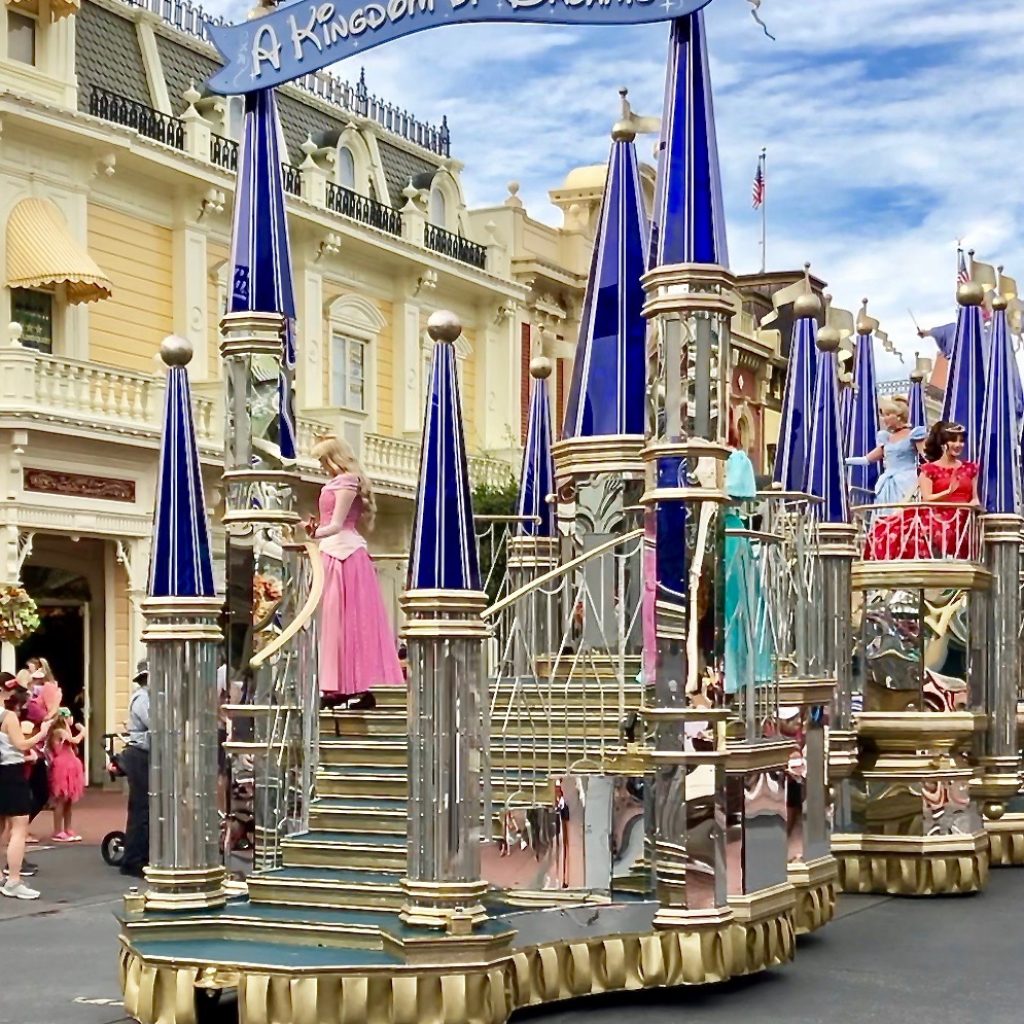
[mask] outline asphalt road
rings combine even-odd
[[[1024,942],[1024,869],[993,871],[989,888],[981,897],[905,900],[871,897],[843,897],[838,918],[820,934],[801,941],[796,963],[760,976],[720,986],[583,1001],[520,1014],[515,1020],[556,1024],[621,1024],[625,1014],[632,1024],[852,1024],[1019,1024],[1024,1018],[1019,962]],[[0,1024],[118,1024],[127,1020],[117,1001],[115,909],[126,886],[120,875],[103,865],[96,847],[44,849],[31,855],[42,869],[36,881],[45,898],[32,904],[0,899]],[[235,1022],[231,1010],[223,1014],[224,1024]]]

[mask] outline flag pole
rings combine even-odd
[[[763,193],[761,205],[761,274],[766,273],[767,257],[766,251],[767,239],[767,206],[766,202],[767,194],[766,171],[766,147],[763,147],[760,155],[761,173],[763,182]]]

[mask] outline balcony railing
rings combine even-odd
[[[432,224],[426,224],[424,230],[424,244],[426,248],[483,270],[486,264],[486,247]]]
[[[132,129],[141,135],[180,150],[184,148],[184,126],[181,120],[159,111],[137,101],[93,84],[90,91],[89,114]]]
[[[979,510],[969,504],[932,502],[914,502],[888,505],[860,505],[853,508],[853,518],[858,530],[858,547],[864,562],[892,564],[896,568],[910,568],[907,563],[954,561],[978,563],[981,559],[981,538]]]
[[[286,193],[296,196],[301,196],[301,172],[298,168],[286,163],[282,163],[283,187]]]
[[[326,190],[326,204],[328,209],[336,213],[390,234],[400,236],[402,228],[402,216],[400,212],[375,200],[329,181]]]
[[[164,381],[161,377],[107,368],[91,362],[35,353],[27,359],[28,349],[9,348],[0,351],[0,415],[26,415],[36,422],[48,421],[68,426],[84,426],[102,430],[106,436],[137,434],[157,437],[162,425]],[[193,395],[193,405],[197,437],[202,446],[219,445],[219,419],[214,416],[215,404],[211,399]]]
[[[231,172],[237,172],[239,144],[234,140],[215,134],[211,134],[210,147],[210,161],[220,167]]]

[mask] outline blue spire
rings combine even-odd
[[[438,311],[428,319],[428,331],[434,340],[429,394],[426,407],[408,585],[409,590],[457,590],[480,591],[480,578],[473,520],[472,504],[454,350],[461,328],[452,314]]]
[[[645,269],[647,230],[635,147],[630,132],[616,132],[610,155],[604,196],[586,292],[562,434],[563,439],[612,435],[643,435],[645,430],[646,346],[646,323],[641,313],[646,297],[640,281]]]
[[[914,428],[928,428],[924,398],[923,375],[916,371],[911,376],[911,381],[908,398],[909,410],[909,427]]]
[[[1010,340],[1004,299],[996,301],[992,323],[992,338],[984,383],[985,391],[979,459],[981,466],[979,484],[980,499],[988,513],[1019,514],[1021,507],[1021,455],[1018,432],[1015,377],[1019,382],[1019,373]]]
[[[857,334],[853,369],[854,394],[845,448],[849,457],[864,457],[878,445],[879,419],[877,384],[873,344],[873,334],[879,323],[867,314],[866,298],[856,324]],[[857,504],[871,502],[881,470],[879,462],[863,466],[853,466],[849,471],[849,486]]]
[[[653,222],[649,266],[688,263],[712,264],[728,268],[725,220],[703,11],[672,21],[658,163],[658,183]]]
[[[270,312],[284,315],[286,325],[283,358],[283,371],[279,379],[279,446],[283,461],[295,460],[295,421],[291,383],[296,363],[295,324],[296,314],[279,142],[280,131],[274,90],[262,90],[245,96],[244,135],[239,149],[231,249],[232,259],[232,278],[229,312]]]
[[[844,459],[848,454],[848,448],[853,412],[855,390],[852,384],[841,387],[839,396],[840,424],[840,435],[843,446]]]
[[[521,534],[543,537],[556,536],[555,505],[548,499],[555,492],[554,467],[551,450],[552,435],[547,379],[550,373],[550,360],[538,358],[531,363],[532,387],[527,433],[516,515],[536,517],[540,522],[521,522],[518,529]]]
[[[182,338],[166,338],[161,347],[161,355],[168,367],[148,592],[150,597],[212,597],[216,595],[208,524],[193,418],[189,381],[185,367],[192,357],[192,346]]]
[[[785,491],[802,491],[807,477],[807,463],[811,433],[811,418],[817,363],[816,339],[817,335],[817,323],[815,317],[800,317],[794,321],[784,395],[782,417],[774,468],[774,479]]]
[[[981,305],[982,297],[981,287],[969,282],[958,290],[959,307],[941,419],[962,425],[966,432],[964,459],[973,461],[979,457],[985,387],[985,353]]]
[[[816,508],[819,520],[829,523],[845,523],[849,521],[849,506],[844,459],[839,428],[839,409],[837,371],[835,354],[839,344],[838,332],[831,328],[826,328],[819,332],[816,378],[807,479],[804,491],[823,500]]]

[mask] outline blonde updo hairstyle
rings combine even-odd
[[[898,416],[903,426],[906,426],[909,422],[909,403],[907,398],[903,396],[892,396],[887,398],[880,403],[880,407],[883,413],[891,412]]]
[[[311,454],[318,459],[325,469],[332,477],[344,474],[355,474],[359,481],[358,494],[362,502],[362,512],[359,524],[368,531],[373,529],[376,511],[376,501],[372,487],[351,446],[345,441],[333,435],[321,435],[313,446]]]

